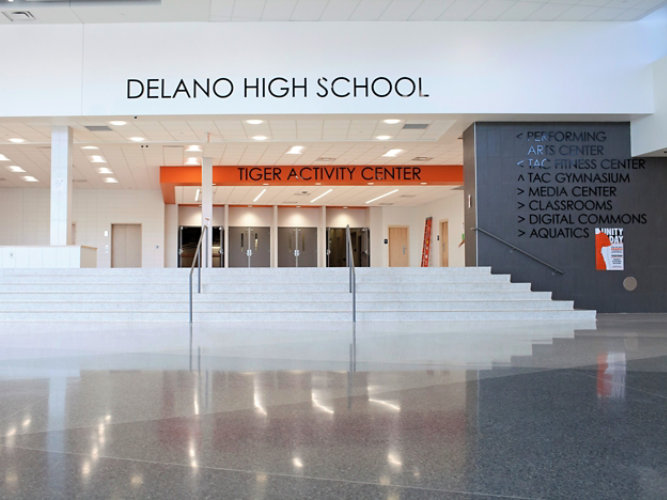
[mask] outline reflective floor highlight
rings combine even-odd
[[[493,322],[438,325],[434,323],[314,325],[232,323],[188,325],[162,324],[0,323],[0,498],[60,498],[421,499],[540,498],[587,499],[667,499],[667,315],[599,315],[597,325]]]

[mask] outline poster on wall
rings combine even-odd
[[[596,270],[607,271],[620,271],[624,270],[624,243],[623,228],[595,228]]]

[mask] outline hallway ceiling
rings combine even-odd
[[[374,22],[379,21],[596,21],[633,21],[641,19],[658,8],[667,5],[666,0],[186,0],[12,0],[0,0],[0,24],[54,23],[163,22],[204,22],[319,21],[323,22],[358,21]]]
[[[462,142],[458,139],[469,121],[436,115],[364,116],[282,116],[263,118],[261,124],[249,124],[246,117],[176,117],[150,118],[118,117],[103,119],[73,118],[59,123],[72,126],[74,140],[73,155],[75,188],[159,189],[159,166],[200,165],[202,156],[211,157],[214,165],[430,165],[462,163]],[[48,187],[50,180],[50,138],[53,121],[49,119],[0,120],[0,175],[0,187]],[[287,154],[295,146],[302,146],[301,154]],[[400,150],[395,157],[383,157],[391,149]],[[25,182],[26,174],[35,177],[38,182]],[[104,180],[110,177],[117,179],[119,183],[109,184]],[[395,118],[399,123],[386,124],[383,120]],[[126,125],[111,125],[118,120],[125,121]],[[133,142],[131,138],[143,137],[142,142]],[[10,140],[19,138],[25,141],[17,144]],[[26,172],[15,172],[17,165]],[[412,124],[425,128],[409,128]],[[104,129],[90,131],[91,127]]]

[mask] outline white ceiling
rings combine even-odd
[[[74,140],[73,157],[75,186],[83,188],[156,189],[159,185],[159,167],[163,165],[184,165],[192,157],[200,164],[202,156],[211,157],[214,165],[342,165],[357,164],[380,165],[411,164],[415,165],[462,164],[462,142],[458,138],[470,121],[451,117],[411,115],[396,116],[400,123],[388,125],[383,122],[390,116],[284,116],[266,118],[261,125],[246,124],[245,117],[175,117],[151,118],[115,117],[128,122],[123,126],[109,125],[110,120],[74,118],[58,122],[72,127]],[[50,139],[53,122],[48,119],[24,119],[20,120],[0,120],[0,153],[8,159],[0,162],[0,187],[48,187],[50,180]],[[425,130],[403,130],[405,123],[429,125]],[[109,131],[90,132],[85,126],[109,126]],[[403,149],[395,158],[382,157],[389,149]],[[298,155],[287,154],[291,146],[303,146],[303,153]],[[39,179],[37,183],[28,183],[22,179],[27,174]],[[103,179],[112,176],[118,180],[118,184],[108,185]],[[99,167],[109,168],[114,174],[98,174]],[[20,166],[26,173],[10,172],[10,166]],[[200,146],[202,152],[187,152],[189,146]],[[105,163],[94,163],[92,155],[102,156]],[[138,143],[131,142],[130,137],[144,137],[145,141]],[[12,138],[24,139],[25,143],[11,143]],[[259,135],[265,136],[267,140],[257,141],[252,138]],[[98,150],[84,150],[84,146],[96,146]],[[388,140],[378,140],[377,136],[389,136]]]
[[[0,0],[0,10],[8,15],[0,15],[0,24],[19,23],[97,23],[120,22],[221,22],[235,21],[246,22],[269,21],[459,21],[634,21],[642,18],[658,8],[667,5],[666,0],[163,0],[159,2],[114,1],[24,0]],[[17,11],[29,11],[35,18],[26,22],[23,15],[11,15]]]

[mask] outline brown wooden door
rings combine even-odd
[[[449,267],[449,253],[448,230],[448,221],[440,221],[440,233],[439,231],[440,239],[440,245],[441,267]]]
[[[111,267],[117,268],[121,267],[125,268],[130,267],[141,267],[141,259],[142,255],[141,250],[142,245],[141,238],[141,224],[112,224],[112,234]]]
[[[409,267],[408,226],[394,226],[389,228],[389,267]]]

